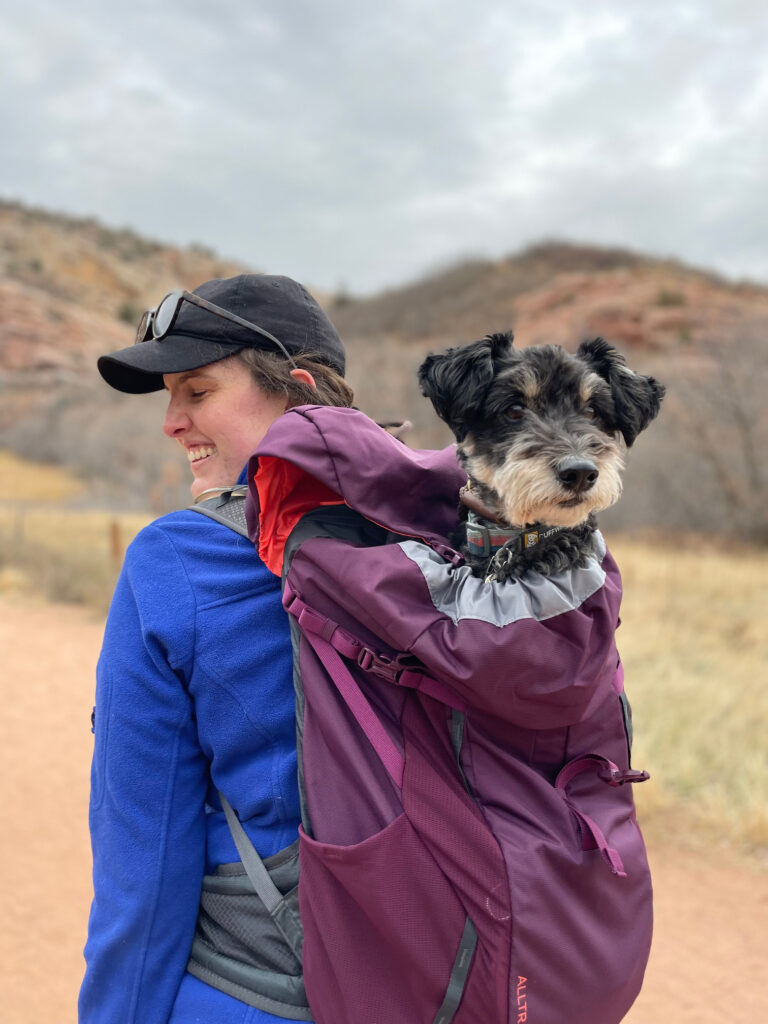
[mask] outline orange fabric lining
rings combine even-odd
[[[294,464],[273,456],[259,457],[259,466],[254,478],[260,505],[260,522],[258,552],[268,569],[277,576],[281,575],[285,544],[294,526],[303,515],[317,507],[344,504],[343,499],[338,494]]]

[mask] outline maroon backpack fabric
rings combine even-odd
[[[304,933],[303,962],[307,997],[319,1024],[618,1024],[640,989],[651,944],[651,883],[629,783],[648,777],[630,768],[630,719],[614,637],[621,595],[619,572],[598,534],[596,555],[583,569],[500,584],[482,582],[449,547],[447,536],[456,524],[456,495],[464,480],[451,452],[412,452],[357,411],[307,406],[287,413],[272,426],[248,469],[253,483],[261,457],[286,460],[341,497],[345,505],[319,509],[300,520],[286,548],[283,601],[293,620],[302,813],[299,898]],[[254,484],[247,511],[252,539],[258,541],[260,501]]]

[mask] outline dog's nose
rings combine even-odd
[[[557,477],[564,486],[577,493],[585,492],[593,486],[599,475],[599,470],[593,462],[587,459],[572,456],[563,459],[557,464],[556,471]]]

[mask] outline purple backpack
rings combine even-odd
[[[446,539],[457,524],[457,493],[464,480],[452,452],[411,451],[356,410],[302,406],[274,423],[250,464],[247,515],[252,539],[261,544],[259,470],[280,460],[289,467],[287,505],[311,479],[344,503],[320,507],[300,519],[285,547],[283,603],[291,617],[294,646],[302,817],[299,894],[306,993],[316,1024],[614,1024],[623,1018],[640,989],[650,945],[652,921],[651,881],[629,784],[648,776],[630,768],[631,725],[614,638],[621,596],[619,572],[605,548],[582,569],[506,583],[487,583],[473,576]]]

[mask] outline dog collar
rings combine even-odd
[[[466,541],[471,553],[480,557],[488,557],[504,547],[523,553],[549,540],[567,528],[540,524],[523,527],[512,527],[493,524],[470,509],[466,524]]]

